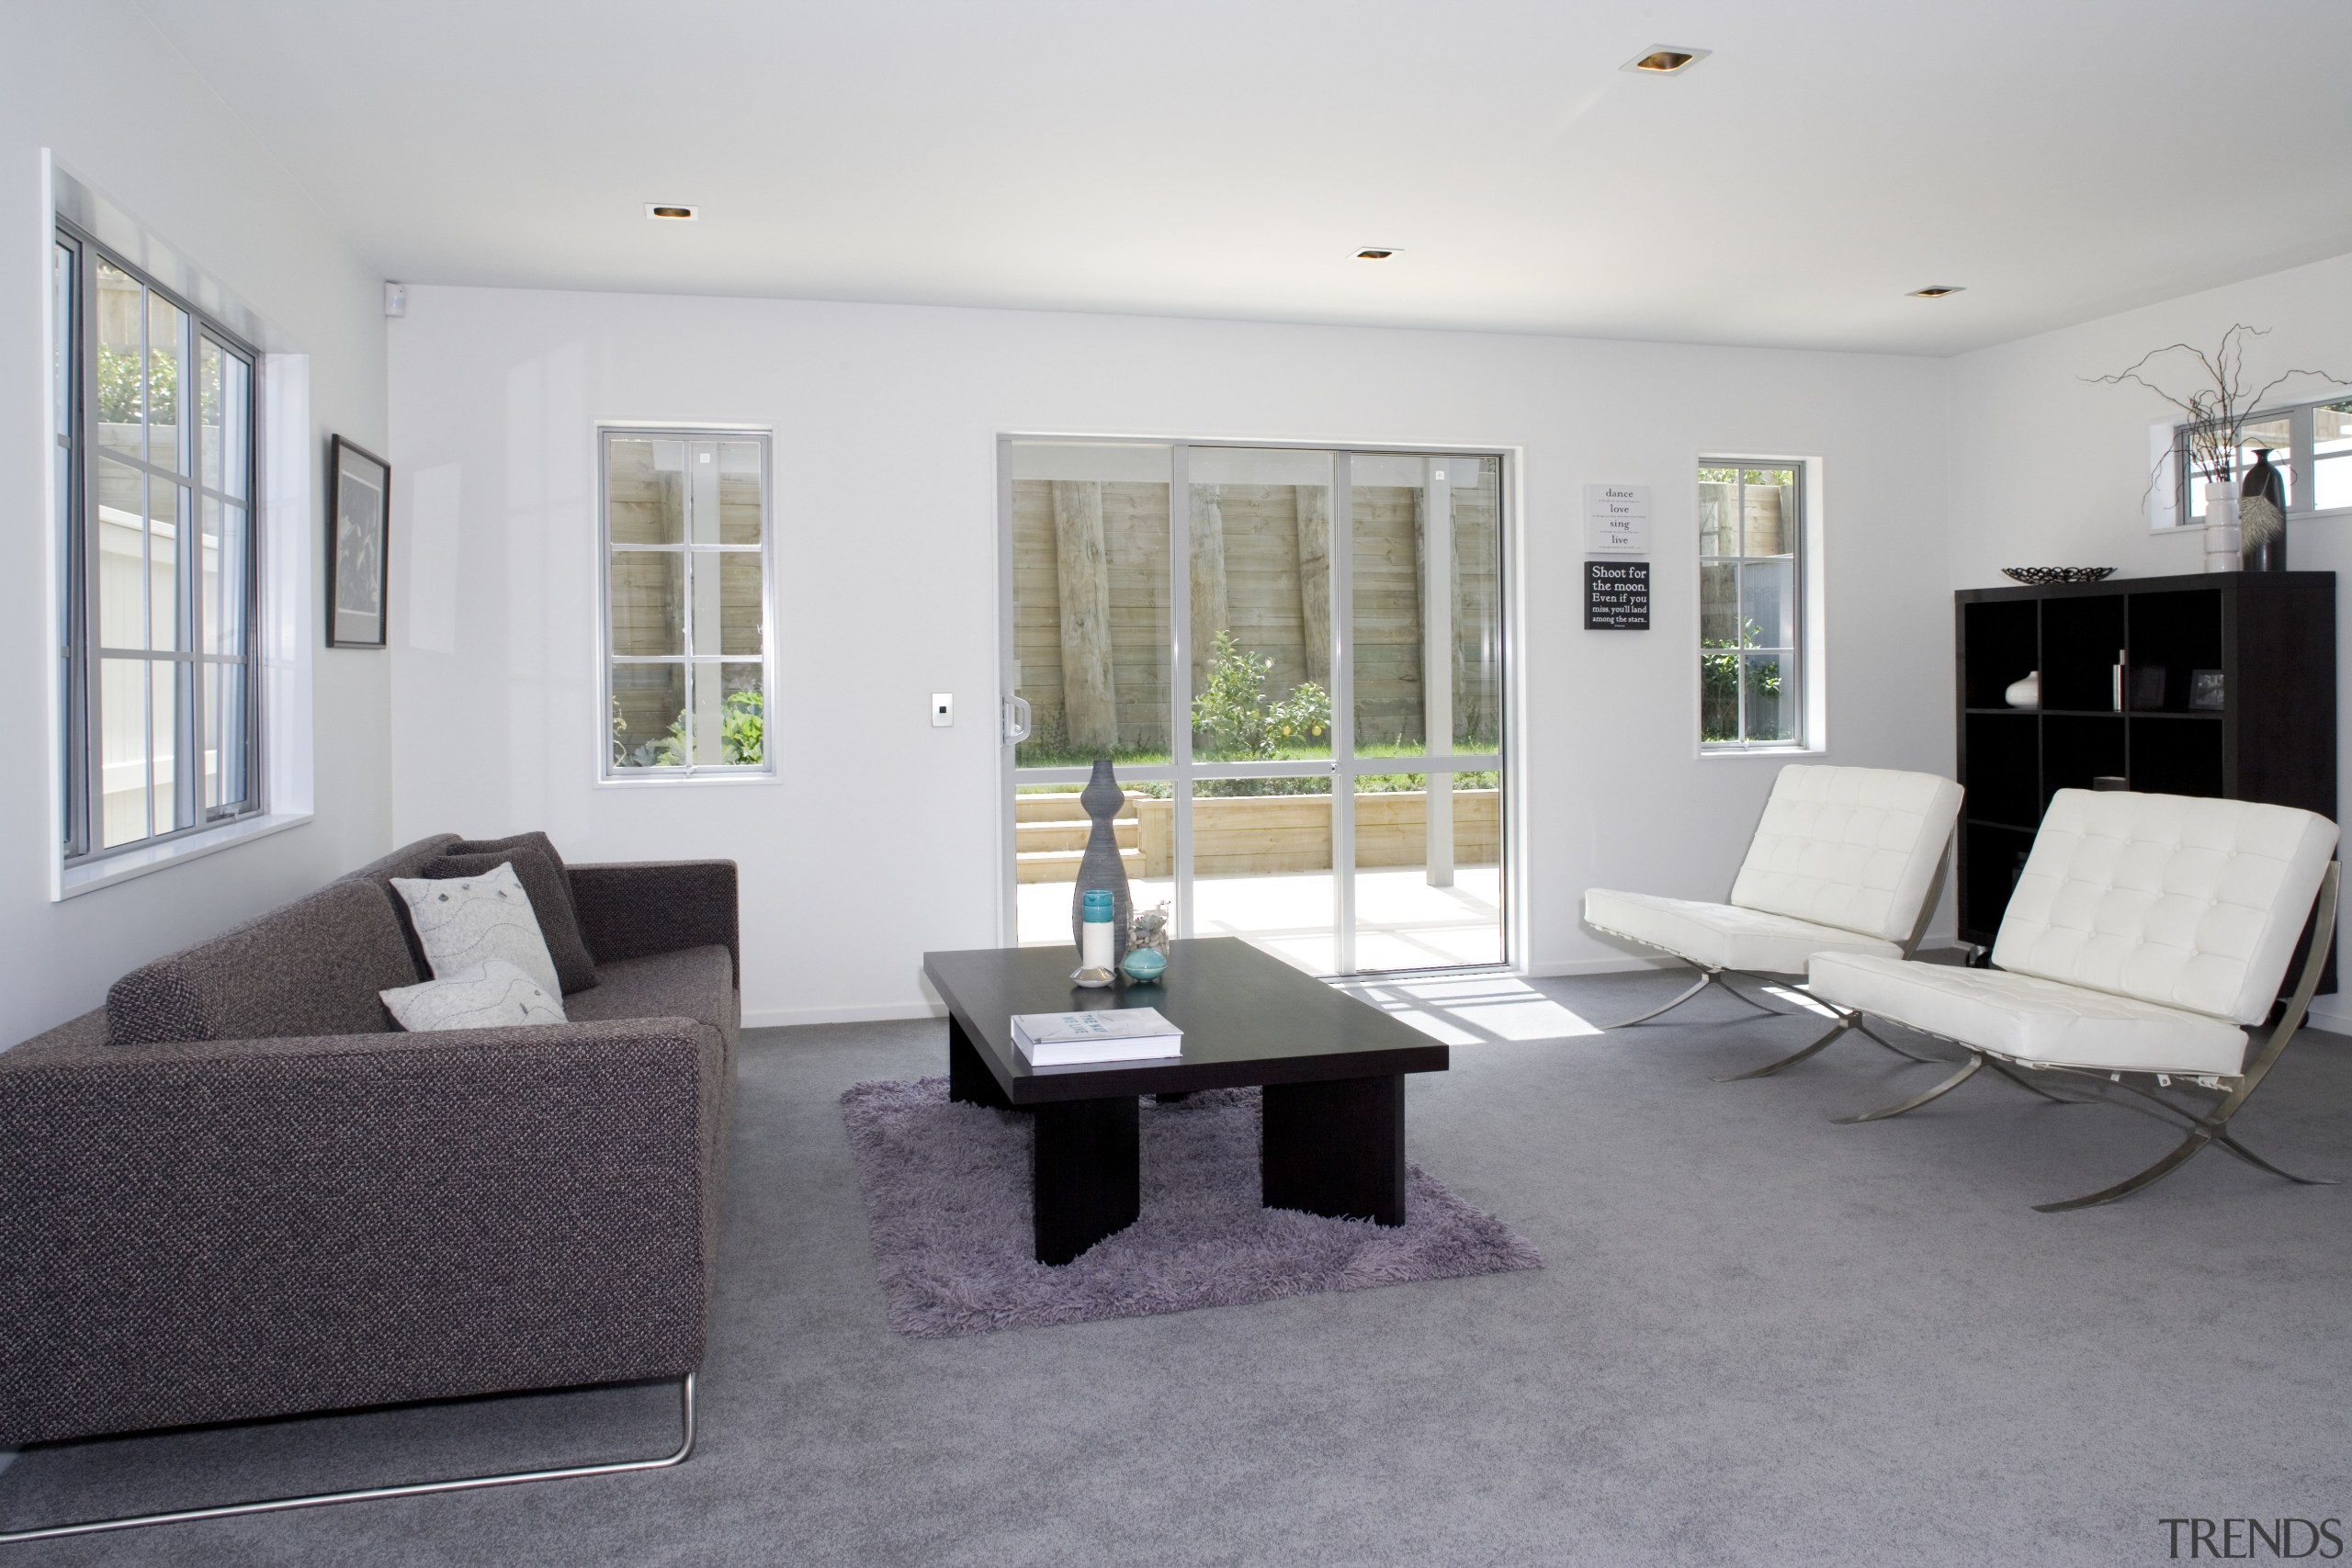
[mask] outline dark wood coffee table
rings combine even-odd
[[[1261,1085],[1261,1203],[1398,1225],[1406,1216],[1403,1074],[1447,1070],[1449,1048],[1362,1001],[1336,990],[1236,938],[1176,941],[1164,984],[1089,991],[1069,984],[1076,953],[1065,946],[927,953],[924,972],[948,1006],[950,1099],[1035,1113],[1033,1169],[1035,1255],[1046,1264],[1065,1264],[1139,1215],[1138,1096]],[[1185,1033],[1182,1058],[1121,1066],[1035,1068],[1027,1063],[1010,1035],[1013,1014],[1108,1010],[1155,1006]]]

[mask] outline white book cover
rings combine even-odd
[[[1099,1013],[1016,1015],[1011,1022],[1016,1046],[1034,1067],[1102,1065],[1173,1059],[1182,1055],[1182,1033],[1153,1010],[1142,1009]],[[1043,1029],[1049,1037],[1040,1040],[1035,1032]]]
[[[1094,1011],[1015,1015],[1012,1021],[1014,1031],[1034,1043],[1043,1045],[1121,1041],[1160,1036],[1181,1037],[1181,1032],[1154,1008],[1140,1008]]]

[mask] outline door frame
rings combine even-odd
[[[1012,454],[1014,443],[1166,446],[1171,455],[1169,502],[1170,762],[1121,769],[1122,781],[1183,783],[1203,779],[1321,776],[1331,778],[1335,949],[1340,966],[1331,978],[1518,971],[1525,949],[1517,899],[1517,735],[1522,706],[1519,686],[1519,449],[1499,444],[1414,445],[1057,433],[1001,429],[995,434],[997,665],[993,711],[1000,777],[998,943],[1012,946],[1018,939],[1018,840],[1013,826],[1020,784],[1086,783],[1088,767],[1017,769],[1011,732],[1016,667]],[[1327,761],[1198,761],[1193,760],[1189,457],[1193,448],[1309,451],[1331,455],[1330,650],[1331,755]],[[1496,711],[1501,744],[1493,752],[1429,752],[1417,759],[1355,756],[1352,459],[1360,456],[1496,458],[1498,470],[1498,652],[1502,671]],[[1360,971],[1356,966],[1355,781],[1361,776],[1413,772],[1453,773],[1495,771],[1503,785],[1498,818],[1498,914],[1504,957],[1498,964],[1440,966],[1428,970]],[[1193,934],[1193,801],[1189,788],[1172,791],[1176,937]]]

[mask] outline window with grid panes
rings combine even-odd
[[[605,561],[606,689],[611,733],[604,773],[612,779],[773,772],[765,734],[769,445],[766,436],[729,433],[605,430],[602,441],[603,538]]]
[[[2268,451],[2272,467],[2280,473],[2290,517],[2352,509],[2352,400],[2330,399],[2262,410],[2248,418],[2226,474],[2197,461],[2188,424],[2175,428],[2176,517],[2183,526],[2201,524],[2207,513],[2207,482],[2218,479],[2227,480],[2233,494],[2261,451]]]
[[[1804,743],[1802,686],[1804,671],[1802,606],[1804,527],[1803,464],[1797,461],[1701,458],[1698,469],[1701,595],[1700,676],[1702,746],[1725,750],[1798,747]]]
[[[255,353],[222,326],[85,236],[61,224],[53,248],[55,463],[63,543],[61,669],[65,719],[63,849],[69,862],[99,858],[259,810],[255,531],[253,491]]]

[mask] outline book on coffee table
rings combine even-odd
[[[1155,1009],[1144,1008],[1097,1011],[1013,1015],[1011,1033],[1024,1057],[1035,1066],[1161,1060],[1182,1056],[1182,1032]]]

